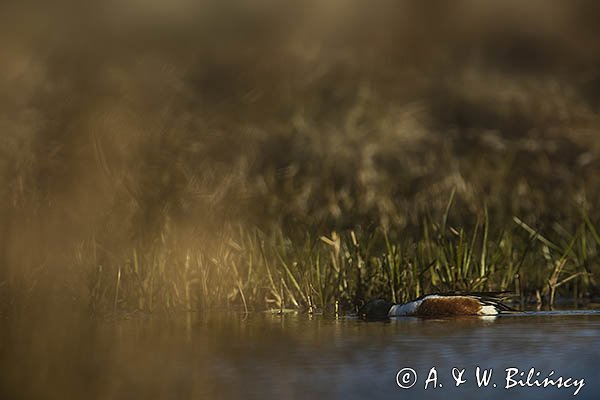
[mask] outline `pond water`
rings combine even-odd
[[[172,318],[140,317],[115,321],[101,321],[86,319],[53,320],[52,315],[41,319],[4,322],[0,335],[0,398],[93,399],[306,399],[326,398],[357,399],[365,398],[430,399],[509,399],[599,399],[600,392],[600,311],[583,311],[534,312],[489,318],[472,317],[435,319],[399,318],[384,322],[365,322],[349,317],[338,319],[305,315],[231,314],[204,316],[190,314]],[[530,385],[549,377],[570,387],[557,388],[555,384],[544,388],[519,386],[519,379],[526,385],[532,367]],[[477,384],[477,367],[492,373],[488,384]],[[416,376],[416,384],[404,390],[399,385],[410,386]],[[456,387],[456,379],[465,382]]]

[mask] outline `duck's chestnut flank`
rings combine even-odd
[[[473,298],[460,296],[455,296],[451,297],[442,297],[426,299],[418,306],[415,315],[422,316],[440,316],[463,315],[480,315],[482,310],[482,306],[478,300]]]

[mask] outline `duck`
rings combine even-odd
[[[453,292],[449,293],[435,293],[424,295],[405,303],[395,304],[383,299],[372,300],[361,307],[359,311],[359,317],[368,320],[379,320],[394,317],[410,316],[423,317],[464,316],[472,315],[481,316],[497,315],[501,313],[514,312],[515,310],[502,302],[508,292],[478,292],[462,293]]]

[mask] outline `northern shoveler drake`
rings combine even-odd
[[[498,315],[500,312],[515,311],[501,301],[502,296],[506,292],[488,292],[484,293],[438,293],[425,295],[403,304],[396,304],[380,299],[371,301],[364,305],[359,311],[359,317],[366,319],[384,319],[389,317],[406,316],[421,316],[425,317],[448,316],[480,315]]]

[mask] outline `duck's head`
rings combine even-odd
[[[393,305],[394,304],[383,299],[376,299],[368,302],[360,308],[358,314],[360,318],[368,320],[379,320],[386,319],[390,310]]]

